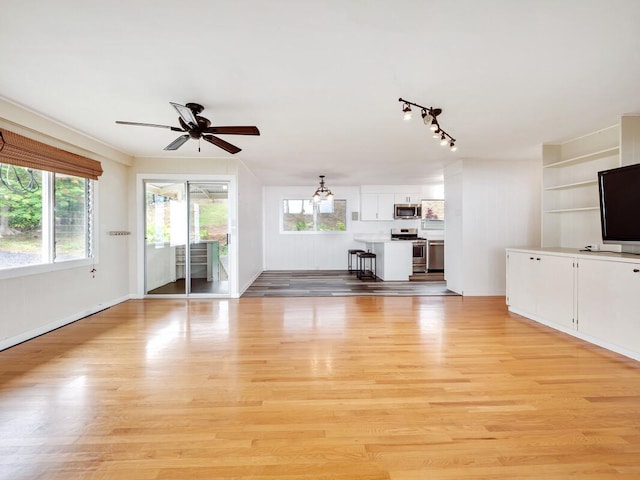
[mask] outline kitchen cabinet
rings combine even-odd
[[[640,352],[640,291],[640,262],[617,262],[595,259],[580,259],[578,273],[578,328],[580,332],[603,341],[625,349]]]
[[[393,241],[388,238],[384,239],[374,235],[364,235],[354,235],[354,241],[365,243],[364,249],[369,250],[376,254],[376,273],[378,278],[384,281],[408,281],[413,272],[412,263],[412,252],[413,254],[412,242],[408,241]]]
[[[361,213],[360,217],[362,221],[389,221],[394,219],[394,209],[395,199],[394,194],[380,193],[363,193],[361,196]]]
[[[534,319],[554,324],[569,329],[575,328],[574,300],[574,273],[575,261],[572,257],[543,254],[539,252],[526,252],[508,251],[507,256],[507,268],[508,282],[507,303],[515,312]]]
[[[398,204],[416,204],[420,203],[422,199],[422,194],[415,192],[417,193],[398,193],[394,194],[394,202]]]

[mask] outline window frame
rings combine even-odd
[[[327,234],[329,235],[344,234],[348,233],[350,229],[350,225],[348,211],[348,203],[347,199],[335,199],[332,201],[340,201],[345,203],[345,217],[344,222],[345,226],[345,230],[316,230],[317,226],[317,210],[318,208],[315,203],[313,204],[314,214],[312,215],[314,223],[314,230],[285,230],[284,225],[284,201],[309,201],[313,202],[313,200],[294,195],[281,197],[279,209],[279,233],[286,235],[310,235]]]
[[[98,236],[97,232],[98,218],[97,202],[98,198],[98,182],[92,179],[82,178],[87,181],[87,187],[85,191],[87,206],[86,204],[88,218],[85,227],[87,250],[87,257],[78,259],[62,260],[55,261],[55,190],[54,185],[56,172],[41,170],[43,174],[43,197],[47,196],[46,212],[47,218],[43,218],[42,224],[43,234],[43,240],[47,241],[47,255],[46,262],[29,265],[9,267],[0,269],[0,280],[59,271],[88,266],[95,266],[98,262]]]

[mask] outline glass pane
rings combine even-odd
[[[185,247],[187,226],[186,213],[185,184],[179,183],[145,182],[145,276],[146,282],[145,291],[149,294],[184,294],[186,290],[186,278],[187,272]]]
[[[444,229],[444,200],[422,200],[422,213],[421,228],[428,230],[440,230]]]
[[[307,231],[311,232],[318,231],[346,231],[346,200],[322,200],[318,202],[314,202],[310,199],[283,199],[283,208],[282,221],[283,231],[296,232],[300,232]]]
[[[346,200],[323,200],[318,202],[317,229],[319,231],[346,231]]]
[[[43,186],[46,173],[41,171],[10,165],[0,164],[0,268],[6,268],[24,266],[44,263],[49,257],[47,246],[43,239],[43,230],[42,226],[43,212],[46,208],[43,191]]]
[[[314,218],[313,220],[314,205],[312,200],[294,199],[285,199],[283,202],[283,231],[314,231]]]
[[[55,201],[54,205],[55,223],[55,261],[60,261],[87,258],[87,239],[88,227],[87,202],[87,188],[88,180],[78,177],[56,173],[54,177],[54,183]]]
[[[228,257],[228,183],[189,183],[189,220],[190,230],[189,234],[190,270],[190,286],[189,293],[204,293],[225,294],[229,292],[228,271],[229,266]]]

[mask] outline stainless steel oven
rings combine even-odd
[[[418,239],[412,240],[413,246],[413,273],[426,273],[427,269],[427,241],[424,239]]]

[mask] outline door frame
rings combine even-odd
[[[233,175],[173,174],[162,174],[140,173],[136,175],[136,275],[136,298],[165,298],[169,297],[182,298],[239,298],[238,262],[237,201],[237,177]],[[228,184],[229,231],[229,245],[228,249],[229,267],[229,292],[225,294],[188,294],[166,295],[146,295],[145,290],[145,209],[144,186],[145,181],[176,182],[224,182]]]

